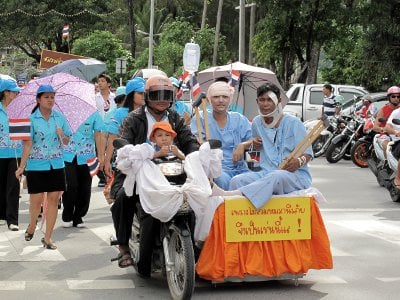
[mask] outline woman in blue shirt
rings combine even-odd
[[[19,231],[18,222],[19,201],[20,187],[19,182],[14,174],[20,159],[22,150],[22,141],[11,141],[9,131],[9,123],[6,111],[7,106],[13,101],[20,90],[15,81],[11,80],[0,80],[0,225],[4,225],[7,223],[9,229],[13,231]]]
[[[106,128],[105,130],[108,135],[106,151],[105,167],[104,168],[106,175],[110,177],[112,176],[111,159],[114,150],[113,143],[114,139],[118,136],[120,127],[123,121],[128,114],[130,112],[144,105],[144,92],[145,80],[141,77],[136,77],[133,79],[128,81],[126,87],[126,97],[121,107],[117,108],[113,116],[110,116],[110,121],[106,124]]]
[[[30,117],[31,125],[31,141],[25,141],[20,166],[15,173],[18,179],[26,168],[28,191],[30,195],[30,222],[25,234],[25,240],[30,241],[33,237],[36,227],[36,223],[44,196],[47,192],[47,204],[46,227],[45,237],[40,240],[44,247],[53,250],[57,248],[51,238],[58,212],[58,202],[61,192],[66,191],[66,185],[62,145],[68,144],[72,133],[65,117],[63,114],[53,109],[55,101],[55,91],[51,85],[42,85],[38,88],[36,96],[37,104],[33,110]]]
[[[101,133],[104,127],[104,123],[99,113],[95,112],[84,122],[72,136],[68,145],[64,147],[63,154],[64,158],[67,184],[67,191],[64,192],[62,198],[63,205],[62,220],[63,227],[68,228],[73,227],[83,228],[85,225],[82,218],[86,215],[89,208],[91,194],[92,178],[87,164],[87,160],[96,157],[96,148],[99,164],[101,169],[104,164],[104,146],[102,139]]]

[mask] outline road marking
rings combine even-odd
[[[108,245],[110,242],[110,236],[115,235],[115,232],[113,224],[107,224],[109,225],[99,226],[95,228],[90,228],[91,231],[101,239],[107,243]]]
[[[343,251],[331,246],[330,249],[331,247],[331,253],[333,257],[349,257],[354,256],[354,255],[347,252]]]
[[[98,289],[131,289],[135,288],[135,286],[132,280],[66,280],[69,289],[76,290],[91,289],[89,290]]]
[[[384,282],[391,282],[400,281],[400,277],[396,277],[382,278],[378,278],[380,277],[376,278],[376,279],[381,281]]]
[[[400,245],[400,228],[397,226],[386,224],[380,221],[370,220],[360,220],[346,221],[330,221],[329,222],[337,225],[343,227],[359,232],[363,233],[370,236],[381,239],[394,244]]]
[[[0,291],[10,291],[21,290],[25,290],[25,286],[26,287],[25,281],[0,281]]]

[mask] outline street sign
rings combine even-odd
[[[116,61],[116,73],[119,74],[125,74],[127,70],[127,59],[125,58],[117,58]]]

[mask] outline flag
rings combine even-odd
[[[190,73],[188,71],[184,71],[184,73],[183,74],[179,76],[179,89],[176,95],[176,99],[180,99],[182,97],[183,93],[184,84],[186,87],[190,78]]]
[[[201,92],[201,88],[195,76],[193,76],[192,81],[192,94],[194,99],[198,98],[197,97]]]
[[[62,32],[62,37],[63,39],[67,39],[69,36],[69,25],[64,25]]]
[[[93,158],[87,160],[87,164],[89,169],[90,174],[92,177],[96,175],[98,173],[100,165],[99,161],[97,157],[93,157]]]
[[[234,91],[234,89],[240,77],[240,71],[234,70],[232,69],[230,73],[231,73],[231,78],[228,83],[230,87],[231,90]]]
[[[9,130],[10,140],[30,140],[30,128],[31,124],[29,118],[24,118],[26,119],[9,119]]]

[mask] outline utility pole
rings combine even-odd
[[[240,0],[239,15],[239,61],[244,63],[245,57],[245,46],[244,48],[245,42],[245,0]]]
[[[152,68],[153,64],[153,35],[154,17],[154,0],[151,0],[150,15],[150,21],[149,40],[149,53],[148,64],[148,68]]]
[[[253,57],[252,44],[252,40],[254,35],[255,23],[255,17],[256,3],[253,3],[249,4],[251,8],[250,15],[250,22],[249,41],[249,47],[248,60],[248,64],[252,65],[253,63]]]

